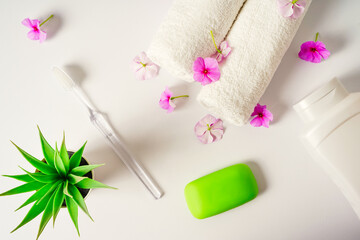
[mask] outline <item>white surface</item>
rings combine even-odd
[[[36,156],[41,157],[41,149],[35,124],[39,124],[50,142],[61,141],[62,130],[66,130],[68,147],[78,149],[84,141],[89,140],[84,154],[90,162],[108,164],[96,171],[96,177],[104,183],[118,187],[117,191],[104,189],[94,190],[86,202],[95,222],[91,222],[85,214],[80,213],[79,220],[81,239],[89,240],[102,239],[271,239],[335,239],[360,239],[360,222],[344,197],[326,174],[309,156],[296,136],[302,132],[303,124],[292,109],[291,105],[334,76],[338,76],[350,91],[359,91],[360,20],[358,13],[360,2],[356,1],[315,0],[260,103],[268,104],[276,119],[269,129],[247,126],[239,128],[225,123],[226,131],[222,141],[209,145],[203,145],[194,137],[193,126],[207,112],[197,104],[195,97],[200,88],[199,84],[188,84],[175,79],[163,70],[157,79],[142,82],[135,79],[128,64],[136,54],[147,48],[154,33],[170,5],[171,1],[31,1],[0,1],[0,17],[3,23],[0,49],[1,86],[0,91],[1,116],[0,133],[0,174],[15,174],[21,172],[17,165],[32,169],[10,143],[9,138]],[[248,162],[256,175],[261,191],[256,199],[238,208],[214,217],[200,221],[192,217],[187,208],[183,195],[183,187],[190,181],[213,171],[240,162]],[[123,166],[87,118],[86,113],[71,95],[67,94],[51,76],[50,67],[54,65],[71,65],[83,70],[71,75],[83,78],[83,86],[98,107],[108,114],[113,124],[126,140],[130,148],[154,176],[165,191],[164,197],[157,202]],[[29,195],[0,197],[0,239],[35,239],[39,220],[30,223],[11,235],[9,233],[22,219],[28,209],[13,212]],[[296,58],[301,42],[313,39],[316,31],[320,31],[320,40],[324,41],[332,53],[328,60],[320,64],[307,63]],[[27,29],[21,25],[22,18],[28,17],[45,19],[52,12],[58,17],[46,25],[50,32],[56,30],[45,43],[39,44],[26,38]],[[54,230],[49,224],[40,239],[78,239],[67,212],[61,210]],[[182,102],[173,114],[166,114],[158,105],[159,96],[165,85],[171,86],[176,94],[189,93],[191,98]],[[15,186],[19,183],[12,179],[0,178],[0,192]]]

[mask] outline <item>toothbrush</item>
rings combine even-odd
[[[58,67],[54,66],[52,69],[52,71],[55,76],[64,86],[66,90],[71,90],[74,94],[83,104],[87,108],[89,115],[91,121],[105,137],[114,151],[132,173],[136,175],[139,179],[150,192],[155,199],[160,199],[163,193],[157,184],[134,157],[129,152],[126,147],[117,135],[109,123],[101,112],[96,109],[89,99],[85,93],[80,87],[68,74]]]

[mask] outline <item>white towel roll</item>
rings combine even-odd
[[[210,33],[212,30],[217,45],[222,42],[228,32],[240,9],[243,4],[244,0],[175,0],[172,6],[154,38],[147,52],[147,54],[151,60],[169,72],[176,77],[190,82],[194,81],[192,67],[194,60],[198,57],[208,57],[216,52]]]
[[[227,40],[232,48],[232,51],[221,67],[221,76],[220,80],[214,83],[204,86],[201,90],[198,96],[198,101],[212,113],[218,117],[226,120],[236,125],[240,126],[248,122],[250,116],[267,87],[290,44],[312,0],[307,0],[306,8],[302,16],[297,19],[293,19],[285,18],[280,15],[276,0],[247,0],[242,8],[227,37]]]

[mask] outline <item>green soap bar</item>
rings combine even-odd
[[[250,168],[245,164],[236,164],[206,175],[187,184],[184,191],[187,204],[190,211],[195,218],[202,219],[215,215],[239,206],[255,198],[258,193],[258,187],[254,176]]]

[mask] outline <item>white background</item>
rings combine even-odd
[[[134,56],[146,49],[171,4],[167,0],[151,1],[87,1],[83,0],[41,1],[0,0],[1,37],[0,42],[0,105],[1,113],[0,136],[0,174],[21,174],[18,165],[33,170],[10,143],[10,139],[37,157],[41,158],[41,149],[35,124],[40,126],[50,142],[61,141],[62,131],[66,131],[68,149],[77,149],[88,139],[85,156],[92,163],[107,163],[95,172],[95,178],[120,190],[97,189],[93,191],[86,202],[95,222],[91,222],[81,211],[79,218],[81,238],[86,240],[105,239],[215,239],[325,239],[360,239],[360,222],[343,196],[330,179],[305,151],[298,138],[304,126],[290,106],[316,88],[337,75],[350,91],[360,91],[360,44],[360,32],[359,1],[314,0],[299,30],[261,101],[274,113],[275,119],[270,128],[234,127],[225,122],[226,131],[222,141],[204,146],[196,138],[193,131],[194,124],[207,113],[195,100],[201,85],[189,84],[173,78],[163,68],[156,80],[136,81],[129,65]],[[231,211],[203,220],[197,220],[189,213],[183,195],[183,189],[187,183],[206,174],[235,163],[249,163],[258,181],[260,193],[256,199]],[[165,191],[164,197],[156,201],[128,171],[107,145],[102,136],[89,122],[86,112],[71,94],[65,92],[52,76],[50,70],[51,65],[66,66],[72,76],[81,81],[83,87],[99,108],[107,114],[134,154],[154,176]],[[0,239],[36,239],[39,217],[10,236],[9,232],[24,218],[28,208],[15,213],[14,210],[28,198],[29,194],[0,198]],[[332,54],[329,59],[319,65],[298,60],[297,54],[301,43],[313,39],[317,31]],[[66,210],[61,210],[54,230],[50,223],[40,238],[49,240],[78,239]],[[55,13],[55,18],[43,26],[49,36],[44,44],[26,39],[27,28],[20,24],[25,17],[44,19]],[[176,94],[189,94],[191,99],[179,101],[175,113],[167,114],[158,105],[160,94],[167,84]],[[18,185],[16,180],[0,178],[0,193]]]

